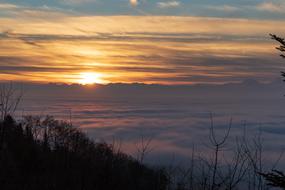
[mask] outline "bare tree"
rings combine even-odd
[[[12,116],[16,110],[22,98],[22,96],[23,94],[21,90],[20,92],[15,89],[12,83],[8,83],[10,84],[4,84],[0,85],[0,121],[4,121],[5,117],[9,115],[11,115]],[[0,130],[0,149],[2,149],[3,145],[3,140],[6,133],[6,131],[4,127],[1,127]]]
[[[8,115],[13,115],[17,108],[23,96],[23,92],[22,90],[18,90],[14,87],[13,83],[8,83],[10,84],[4,84],[0,85],[0,120],[2,120]]]
[[[246,153],[243,149],[243,145],[242,147],[243,142],[238,138],[236,140],[236,146],[233,151],[233,157],[230,162],[229,161],[228,163],[225,158],[226,163],[227,162],[228,168],[228,173],[225,179],[226,179],[225,185],[226,187],[226,189],[231,190],[236,188],[243,180],[246,174],[249,170],[249,167],[248,158]]]
[[[263,154],[264,150],[262,142],[262,134],[260,128],[259,131],[257,135],[256,135],[249,141],[246,134],[243,135],[243,143],[242,147],[247,156],[251,169],[248,174],[249,178],[250,178],[249,182],[250,184],[249,185],[250,189],[256,189],[261,190],[265,188],[265,184],[264,181],[259,173],[263,172],[264,168],[263,158]]]
[[[140,140],[137,144],[136,142],[137,159],[142,165],[144,161],[146,156],[154,149],[151,146],[151,145],[153,138],[151,137],[145,137],[145,135],[143,134],[141,134]]]
[[[214,161],[213,166],[212,179],[211,190],[214,190],[218,188],[216,187],[220,185],[219,183],[218,185],[216,179],[218,166],[219,157],[219,153],[223,147],[224,147],[227,140],[229,136],[232,125],[232,119],[230,119],[229,125],[224,136],[220,139],[218,139],[216,134],[214,130],[213,117],[211,113],[211,119],[210,134],[209,138],[212,146],[213,146],[214,150]]]
[[[264,177],[270,182],[281,183],[285,181],[281,173],[274,175],[271,173],[261,173],[273,163],[273,170],[282,157],[283,153],[278,157],[277,161],[267,160],[271,162],[265,162],[264,149],[261,129],[256,135],[252,134],[248,137],[246,130],[234,139],[230,138],[229,139],[232,127],[232,119],[230,119],[229,123],[225,130],[221,134],[214,126],[214,122],[211,114],[211,122],[209,134],[210,146],[206,146],[213,150],[211,156],[199,155],[199,153],[195,153],[194,146],[192,149],[191,155],[188,166],[184,165],[171,165],[172,167],[168,170],[168,174],[170,181],[169,189],[182,190],[236,190],[240,189],[261,190],[266,190],[269,188],[266,184]],[[148,143],[141,143],[146,145]]]

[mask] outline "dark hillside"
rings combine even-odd
[[[103,143],[95,143],[87,138],[83,133],[69,123],[58,121],[48,117],[43,120],[33,117],[26,117],[23,122],[17,123],[11,116],[7,116],[4,121],[0,123],[0,183],[1,189],[44,190],[62,190],[66,189],[73,190],[86,190],[90,189],[95,190],[113,189],[120,190],[164,190],[167,184],[167,178],[162,170],[154,170],[140,163],[131,157],[116,150],[110,145]]]

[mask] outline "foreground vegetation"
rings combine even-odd
[[[197,156],[193,147],[192,158],[189,162],[189,166],[180,167],[175,165],[162,168],[146,166],[140,159],[135,159],[123,153],[113,145],[110,145],[102,142],[96,143],[91,140],[79,129],[73,126],[68,122],[55,120],[52,116],[43,118],[30,116],[24,117],[20,122],[16,122],[9,114],[0,123],[0,185],[1,189],[10,190],[18,189],[27,190],[39,189],[48,190],[60,190],[64,189],[77,190],[85,189],[102,190],[116,189],[121,190],[222,190],[244,189],[261,190],[269,189],[270,186],[285,188],[285,178],[283,173],[277,170],[267,173],[263,162],[261,138],[257,136],[250,142],[244,137],[237,139],[235,147],[230,150],[224,148],[230,132],[230,125],[223,138],[216,138],[213,126],[211,127],[210,136],[212,156],[208,157]],[[225,152],[230,153],[228,157],[224,155]]]
[[[163,170],[150,168],[140,163],[131,157],[119,151],[114,150],[113,146],[103,143],[94,143],[89,139],[79,130],[68,123],[55,120],[51,117],[46,117],[43,121],[35,117],[27,117],[19,124],[8,114],[0,124],[0,188],[7,190],[11,189],[31,190],[35,189],[50,190],[61,190],[65,189],[74,190],[84,189],[101,190],[114,189],[121,190],[165,190],[168,180]]]

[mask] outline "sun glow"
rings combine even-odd
[[[98,73],[90,72],[86,73],[81,73],[79,78],[80,78],[78,82],[79,83],[83,85],[89,85],[97,83],[104,83],[104,80],[102,80],[102,75]]]

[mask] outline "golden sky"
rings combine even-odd
[[[282,62],[274,48],[275,44],[269,37],[268,33],[285,34],[285,21],[226,18],[201,17],[185,16],[137,16],[133,15],[117,16],[87,16],[70,14],[61,11],[45,9],[27,9],[11,4],[1,4],[0,9],[7,11],[7,15],[0,17],[0,80],[32,81],[36,82],[91,83],[136,83],[183,84],[206,83],[218,83],[237,82],[249,78],[265,81],[272,80],[278,76],[278,72],[282,69]]]

